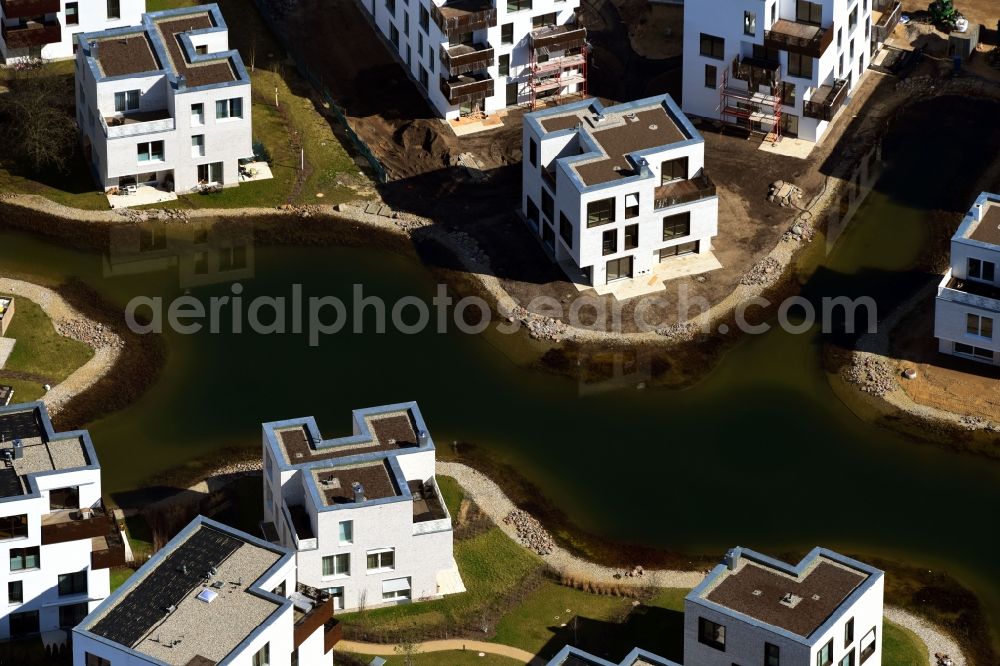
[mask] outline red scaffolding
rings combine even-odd
[[[725,123],[745,128],[752,134],[759,133],[767,135],[767,140],[779,141],[781,137],[783,88],[780,78],[780,69],[762,74],[761,70],[746,60],[742,60],[737,56],[731,68],[724,68],[722,82],[720,89],[720,120]],[[731,78],[747,82],[747,89],[742,89],[730,85]],[[770,125],[769,129],[764,129],[763,125]]]
[[[535,109],[540,99],[572,94],[587,95],[587,74],[588,44],[584,41],[578,47],[565,51],[563,55],[548,58],[540,61],[538,57],[540,49],[533,45],[529,50],[529,78],[530,108]],[[576,90],[569,90],[573,86],[577,86]],[[542,94],[550,91],[556,91],[550,94]]]

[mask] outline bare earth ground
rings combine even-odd
[[[995,30],[997,26],[997,21],[1000,17],[1000,7],[996,0],[956,0],[954,5],[971,23],[984,25],[988,28]],[[930,0],[902,0],[901,3],[904,14],[927,10]]]
[[[668,5],[651,3],[646,0],[615,0],[615,4],[627,27],[632,46],[636,53],[647,58],[662,59],[680,56],[682,52],[683,26],[683,7],[679,5]]]

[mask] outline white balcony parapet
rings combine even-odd
[[[109,126],[105,118],[101,116],[101,124],[105,134],[109,138],[118,138],[129,137],[147,134],[171,131],[175,130],[175,119],[171,117],[139,122],[132,121],[119,125],[115,125]]]
[[[952,270],[949,269],[940,283],[938,288],[937,295],[938,299],[950,301],[995,312],[1000,312],[1000,298],[993,298],[988,296],[971,293],[962,289],[957,289],[950,285],[953,279]],[[970,281],[965,281],[965,284],[970,284]]]

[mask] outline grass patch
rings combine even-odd
[[[134,558],[138,561],[142,561],[149,557],[153,552],[152,534],[149,526],[145,519],[142,515],[136,514],[125,518],[126,531],[133,554]]]
[[[126,567],[119,567],[110,570],[110,589],[112,592],[119,588],[136,570]]]
[[[463,490],[459,484],[454,478],[442,475],[436,475],[436,480],[438,487],[448,511],[452,518],[454,524],[460,512],[461,504],[465,496]]]
[[[25,298],[15,297],[15,312],[6,337],[16,339],[15,346],[5,366],[0,372],[0,383],[10,384],[15,388],[15,402],[25,402],[39,399],[44,393],[43,384],[56,385],[89,360],[94,353],[86,344],[58,335],[51,320],[37,304]]]
[[[883,666],[909,666],[915,664],[926,664],[929,660],[929,655],[926,646],[915,633],[903,627],[884,621],[883,628]]]

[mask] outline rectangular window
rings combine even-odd
[[[756,22],[757,18],[755,12],[745,11],[744,14],[744,35],[754,36],[756,33]]]
[[[612,229],[603,232],[602,237],[602,254],[606,256],[617,252],[617,229]]]
[[[855,56],[855,40],[852,38],[849,42],[849,60],[853,60]]]
[[[204,124],[204,103],[191,104],[191,124],[194,126],[199,126]]]
[[[21,638],[33,635],[39,633],[39,612],[35,610],[25,612],[13,613],[9,616],[10,634],[11,638]]]
[[[115,111],[118,113],[125,113],[131,111],[136,111],[139,109],[140,91],[137,90],[116,92],[114,96],[115,104]]]
[[[838,27],[836,35],[836,42],[838,50],[842,48],[843,29]]]
[[[349,544],[353,543],[353,521],[339,521],[338,538],[340,544]]]
[[[27,548],[17,548],[9,550],[10,564],[10,571],[17,571],[31,569],[36,569],[40,567],[40,555],[39,546]]]
[[[501,76],[506,76],[510,74],[510,54],[503,54],[498,56],[498,74]]]
[[[201,134],[199,135],[194,135],[191,137],[192,157],[203,157],[205,154],[205,135]]]
[[[675,257],[698,253],[700,245],[700,241],[690,241],[692,242],[683,243],[658,250],[658,259],[661,263]]]
[[[345,588],[342,586],[338,587],[330,587],[325,590],[333,599],[334,610],[343,610],[345,606],[344,602],[345,598]]]
[[[243,118],[243,102],[242,98],[232,98],[225,100],[220,100],[216,101],[216,119]]]
[[[392,570],[395,566],[394,549],[384,549],[386,550],[370,551],[367,554],[367,568],[369,572],[387,570]]]
[[[542,213],[551,224],[555,219],[554,210],[554,200],[551,194],[547,190],[543,189],[542,192]]]
[[[557,13],[549,13],[532,17],[532,28],[535,29],[547,26],[554,26],[557,22]]]
[[[864,664],[866,660],[874,654],[876,650],[876,628],[874,627],[860,640],[860,664]]]
[[[508,13],[524,10],[530,10],[532,7],[532,0],[507,0],[506,4]]]
[[[396,13],[396,4],[395,0],[385,0],[385,5],[387,9],[389,14],[394,18]]]
[[[627,195],[625,199],[625,219],[630,219],[638,216],[640,207],[639,202],[639,193]]]
[[[989,339],[993,338],[993,327],[994,321],[992,318],[971,313],[967,313],[967,334]]]
[[[608,223],[613,222],[615,218],[615,198],[609,198],[590,202],[587,205],[587,226],[590,228]]]
[[[87,602],[80,602],[82,603],[70,604],[59,607],[59,627],[63,629],[71,629],[75,627],[85,618],[89,611]]]
[[[796,7],[796,21],[818,25],[822,25],[822,5],[818,3],[809,2],[805,0],[797,0]]]
[[[18,604],[23,603],[23,582],[19,580],[8,582],[8,604]]]
[[[991,282],[995,281],[996,271],[996,267],[995,263],[972,258],[968,259],[968,269],[967,274],[968,278]]]
[[[817,653],[816,662],[816,666],[830,666],[833,662],[833,641],[831,638]]]
[[[706,88],[714,89],[717,87],[718,75],[717,67],[713,65],[705,65],[705,75],[704,84]]]
[[[788,55],[788,69],[789,75],[798,78],[812,79],[813,75],[813,71],[814,59],[810,56],[789,52]]]
[[[537,167],[538,160],[537,151],[537,142],[533,139],[529,139],[529,164],[533,167]]]
[[[58,575],[58,596],[67,596],[83,594],[87,594],[87,569],[81,571]]]
[[[85,666],[112,666],[110,660],[104,658],[90,653],[85,653]]]
[[[405,12],[403,14],[403,34],[409,37],[409,14]]]
[[[147,142],[141,143],[137,145],[137,158],[139,162],[160,161],[164,161],[164,143],[161,139],[160,141]]]
[[[107,13],[107,17],[109,20],[114,19],[121,19],[120,0],[107,0],[106,5]]]
[[[661,185],[681,180],[686,180],[688,177],[688,157],[664,161],[661,165]]]
[[[606,282],[612,282],[618,280],[628,279],[632,277],[633,261],[632,256],[628,256],[608,261],[606,267]]]
[[[28,535],[28,518],[26,514],[0,517],[0,540],[20,538],[26,538]]]
[[[350,554],[346,553],[336,554],[337,555],[325,556],[322,559],[322,574],[324,577],[335,576],[350,576]]]
[[[559,231],[560,236],[569,248],[573,249],[573,227],[569,220],[564,213],[560,213]]]
[[[844,647],[846,648],[852,644],[854,639],[854,619],[853,617],[845,623],[844,636]]]
[[[699,642],[713,648],[721,651],[725,651],[725,626],[711,621],[704,618],[699,618]]]
[[[539,210],[537,204],[529,196],[526,200],[526,217],[537,225],[539,221]]]
[[[501,44],[513,44],[513,23],[506,23],[501,26]]]
[[[839,666],[856,666],[855,656],[856,654],[854,649],[852,649],[839,661]]]
[[[993,360],[995,354],[990,350],[961,343],[954,343],[954,352],[960,354],[988,360]]]
[[[796,84],[786,82],[782,82],[782,102],[784,106],[794,107],[796,103]]]
[[[252,659],[252,666],[271,666],[269,642],[267,643],[256,653],[254,655]]]
[[[629,250],[638,248],[639,242],[639,225],[637,224],[626,225],[624,232],[624,249]]]
[[[65,6],[65,21],[66,25],[79,25],[79,2],[67,2]]]
[[[765,666],[780,666],[780,650],[779,646],[765,642]]]
[[[684,213],[668,216],[663,219],[663,236],[662,240],[666,241],[685,236],[690,235],[690,211]]]
[[[409,599],[411,595],[411,586],[409,578],[400,578],[398,579],[387,579],[382,582],[382,599],[385,601]]]
[[[419,10],[419,16],[418,20],[420,28],[426,33],[430,32],[429,31],[429,13],[427,9],[422,5]]]
[[[857,5],[849,12],[849,32],[853,32],[858,24],[858,9]]]
[[[725,42],[724,38],[714,36],[708,34],[700,33],[700,55],[720,60],[724,59]]]

